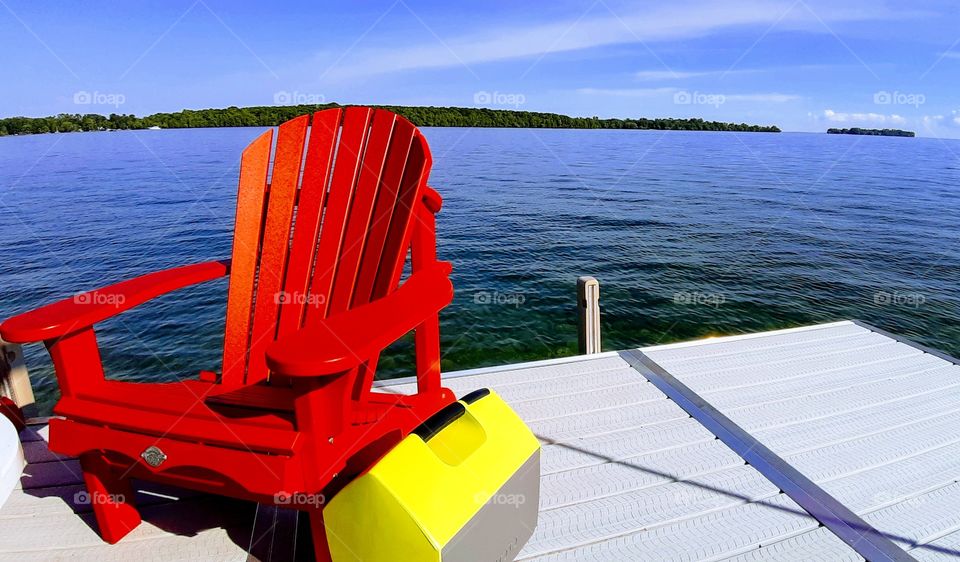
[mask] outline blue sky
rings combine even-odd
[[[960,4],[954,1],[875,1],[815,0],[630,2],[617,0],[533,2],[439,2],[397,1],[245,3],[210,0],[97,3],[0,0],[0,44],[4,71],[0,91],[0,116],[60,113],[147,113],[194,108],[319,102],[475,106],[558,112],[573,115],[611,117],[688,117],[778,125],[790,131],[822,131],[831,126],[895,127],[916,130],[919,135],[960,138]]]

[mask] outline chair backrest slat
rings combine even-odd
[[[373,118],[362,167],[360,171],[354,198],[350,205],[343,245],[337,263],[337,267],[333,289],[328,308],[328,316],[350,308],[360,261],[369,229],[377,193],[380,189],[383,170],[391,137],[396,119],[396,115],[388,112],[377,112]]]
[[[414,208],[420,201],[421,193],[420,188],[426,184],[431,162],[430,155],[418,131],[415,136],[415,141],[411,149],[401,182],[397,203],[392,218],[379,267],[380,272],[375,282],[371,298],[376,299],[384,296],[396,288],[399,282],[412,233],[411,227],[415,216]]]
[[[325,318],[332,293],[332,289],[344,236],[347,216],[354,193],[368,130],[373,111],[369,108],[351,107],[345,110],[340,140],[339,140],[334,172],[332,177],[323,227],[320,235],[316,267],[311,286],[310,293],[319,297],[307,306],[305,325]]]
[[[312,124],[297,209],[297,215],[284,291],[284,301],[281,306],[278,336],[291,333],[301,327],[308,298],[309,284],[315,261],[318,238],[340,124],[342,109],[332,109],[316,113]]]
[[[232,386],[257,383],[270,377],[263,354],[271,342],[308,324],[386,295],[397,287],[411,240],[411,227],[431,162],[424,138],[411,123],[388,111],[359,107],[324,110],[292,120],[279,127],[271,181],[267,186],[272,132],[261,135],[243,154],[227,315],[222,383]]]
[[[408,120],[398,120],[391,141],[379,191],[377,197],[369,231],[360,264],[352,304],[357,305],[365,304],[370,301],[375,280],[378,274],[384,246],[396,204],[401,181],[407,164],[411,146],[416,129]]]
[[[251,320],[251,304],[254,292],[259,251],[273,131],[269,130],[257,138],[243,153],[241,161],[238,197],[229,286],[222,371],[222,383],[231,386],[243,385],[246,368]]]
[[[265,379],[268,373],[264,353],[267,346],[275,340],[280,298],[290,245],[290,234],[309,117],[305,115],[282,124],[279,129],[262,243],[250,345],[250,355],[246,378],[247,384]]]

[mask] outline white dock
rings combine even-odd
[[[534,534],[518,560],[861,560],[863,552],[892,552],[891,559],[960,560],[960,368],[954,360],[857,323],[841,323],[447,374],[445,384],[459,394],[484,386],[496,390],[524,418],[543,443],[540,518]],[[296,512],[150,486],[139,497],[145,523],[115,546],[105,545],[96,533],[89,509],[75,504],[83,490],[76,461],[55,457],[46,448],[44,427],[33,427],[22,434],[29,464],[21,486],[0,510],[0,561],[45,560],[95,561],[124,560],[289,560],[311,556],[304,533],[297,534]],[[386,384],[385,391],[407,391],[408,382]],[[823,521],[824,513],[842,513],[850,517]]]

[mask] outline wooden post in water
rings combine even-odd
[[[0,396],[8,397],[22,410],[27,417],[36,417],[36,406],[33,391],[23,357],[22,347],[18,344],[12,344],[0,340]]]
[[[578,345],[580,354],[592,354],[601,352],[599,293],[599,282],[592,276],[580,276],[577,283],[578,321]]]

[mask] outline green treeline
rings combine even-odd
[[[321,109],[338,106],[337,104],[288,106],[230,107],[222,109],[185,110],[174,113],[159,113],[144,117],[116,114],[106,116],[95,114],[60,114],[56,116],[38,118],[16,117],[0,119],[0,136],[9,135],[62,132],[143,129],[151,127],[176,128],[276,126],[294,117]],[[400,114],[418,126],[427,127],[569,128],[574,129],[638,129],[716,131],[781,132],[778,127],[706,121],[702,119],[601,119],[597,117],[572,117],[560,114],[478,108],[387,106],[380,106]]]
[[[853,128],[831,128],[827,130],[827,134],[869,135],[876,136],[915,137],[915,132],[896,129],[864,129],[855,127]]]

